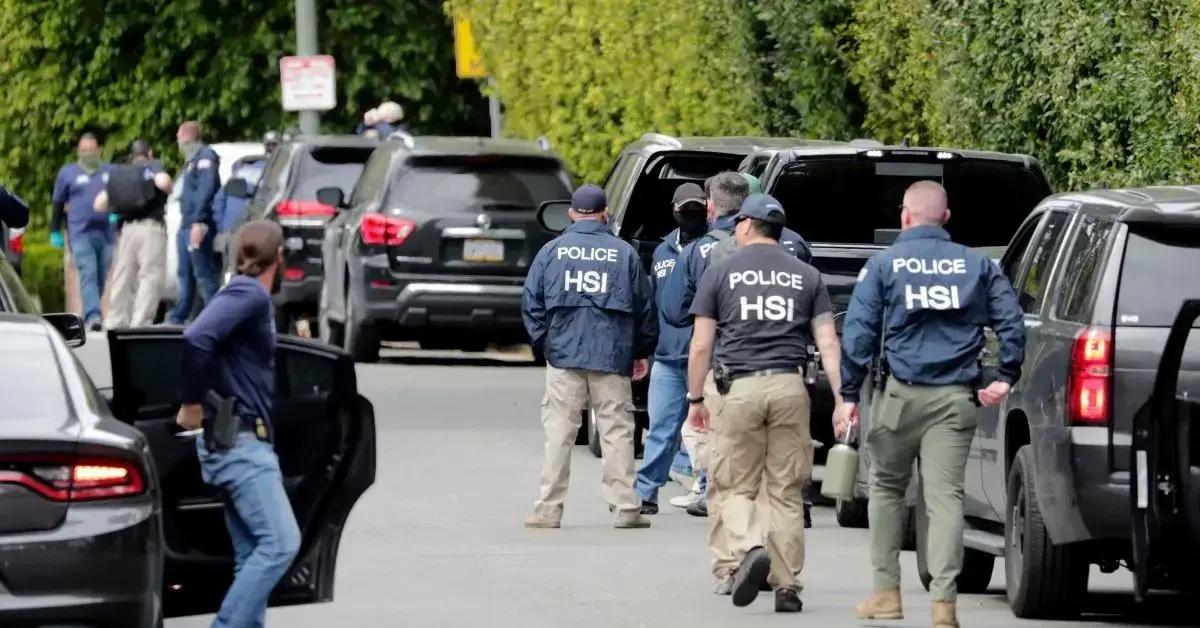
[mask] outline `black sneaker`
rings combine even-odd
[[[738,607],[745,607],[752,603],[759,594],[761,585],[768,577],[771,564],[770,557],[764,548],[760,546],[752,549],[745,555],[735,576],[732,597],[733,604]]]
[[[803,605],[798,593],[795,589],[789,588],[781,588],[775,591],[775,612],[780,613],[794,613],[801,612]]]
[[[643,501],[641,505],[640,514],[645,515],[655,515],[659,513],[659,508],[657,504],[653,502]]]
[[[705,500],[689,506],[685,511],[690,515],[700,517],[708,517],[707,501]]]
[[[88,323],[88,329],[93,332],[99,332],[103,331],[103,324],[100,318],[94,316]]]

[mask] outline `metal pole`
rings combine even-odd
[[[500,103],[496,94],[496,85],[494,79],[488,79],[489,93],[489,107],[491,138],[499,138],[501,134],[501,114]]]
[[[297,54],[301,56],[318,54],[317,21],[316,0],[296,0],[296,16],[295,20],[296,32]],[[313,135],[317,134],[319,129],[319,115],[317,111],[300,111],[299,116],[299,127],[304,134]]]

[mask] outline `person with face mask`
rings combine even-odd
[[[211,299],[219,287],[219,272],[213,243],[216,232],[213,216],[213,201],[220,187],[219,158],[216,152],[202,142],[201,125],[194,120],[182,123],[177,132],[178,145],[185,161],[184,171],[181,179],[180,208],[180,225],[176,239],[178,266],[178,301],[168,316],[168,323],[182,325],[191,313],[194,293],[198,287],[206,305]]]
[[[273,448],[274,434],[271,419],[274,401],[276,336],[271,295],[278,290],[283,269],[283,235],[280,226],[270,220],[250,221],[238,231],[235,242],[237,275],[218,293],[183,334],[181,404],[176,423],[185,431],[202,428],[204,416],[202,402],[212,393],[233,401],[239,428],[231,446],[219,444],[221,438],[206,431],[196,442],[203,481],[219,490],[225,504],[226,519],[235,554],[235,576],[212,626],[263,626],[270,593],[291,566],[302,541],[295,516],[284,488],[278,458]]]
[[[113,166],[102,159],[99,141],[94,134],[86,133],[80,137],[77,147],[77,161],[60,169],[53,187],[50,243],[57,248],[64,246],[63,221],[66,217],[72,260],[76,267],[85,325],[92,331],[99,331],[103,328],[101,302],[113,250],[113,229],[108,216],[93,210],[95,200],[105,188]]]
[[[541,409],[546,441],[539,499],[524,524],[528,528],[560,528],[570,471],[570,462],[585,402],[593,409],[604,452],[602,470],[605,500],[616,514],[615,529],[649,528],[650,522],[640,514],[641,505],[634,487],[634,424],[630,376],[637,380],[647,376],[649,356],[654,352],[658,332],[651,285],[635,247],[613,234],[607,225],[607,202],[602,188],[588,184],[574,192],[568,213],[572,223],[562,235],[546,244],[532,261],[523,289],[523,319],[535,352],[546,359],[546,390]]]
[[[680,448],[680,430],[687,413],[686,392],[686,361],[692,326],[678,327],[671,324],[658,315],[659,335],[649,382],[648,404],[650,427],[645,439],[643,462],[638,472],[636,488],[642,503],[642,514],[652,515],[658,512],[658,491],[672,476],[688,487],[693,487],[691,466],[686,452]],[[708,232],[708,219],[706,201],[702,187],[688,181],[677,188],[672,199],[672,212],[678,228],[665,236],[663,242],[655,249],[652,260],[651,278],[655,286],[656,304],[660,312],[664,306],[660,300],[665,294],[659,288],[670,275],[684,246]],[[701,486],[695,486],[696,491],[689,493],[690,499],[671,503],[681,507],[687,507],[701,498]]]

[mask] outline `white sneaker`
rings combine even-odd
[[[704,495],[694,488],[687,493],[687,494],[670,499],[671,505],[678,508],[685,509],[704,500]]]

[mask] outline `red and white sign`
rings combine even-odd
[[[315,55],[313,56],[288,56],[280,58],[280,69],[283,107],[284,111],[299,111],[312,110],[321,111],[333,109],[336,105],[335,61],[331,55]]]

